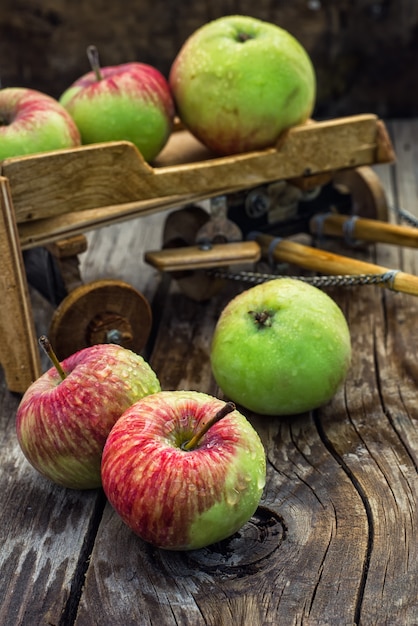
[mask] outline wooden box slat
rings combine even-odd
[[[262,151],[215,158],[196,157],[196,141],[185,131],[176,131],[154,167],[147,164],[133,145],[128,142],[114,142],[4,160],[0,172],[10,181],[17,223],[25,223],[69,213],[117,205],[138,203],[138,215],[146,208],[142,201],[177,197],[179,202],[182,196],[189,197],[194,194],[207,197],[235,188],[243,189],[275,180],[294,178],[393,159],[389,141],[384,136],[381,123],[375,115],[360,115],[326,122],[313,122],[293,128],[283,135],[276,146]]]

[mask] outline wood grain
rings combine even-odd
[[[0,280],[0,284],[3,297],[0,302],[0,316],[2,327],[0,346],[0,362],[5,369],[6,380],[11,391],[19,391],[26,388],[40,373],[40,361],[35,339],[35,331],[25,271],[13,209],[9,184],[7,179],[0,177],[0,257],[2,261],[2,270]]]
[[[206,158],[197,159],[195,151],[196,141],[185,131],[174,132],[166,149],[155,167],[148,165],[134,146],[128,142],[113,142],[31,156],[6,159],[2,164],[2,173],[10,181],[17,223],[25,223],[70,213],[110,206],[138,203],[138,214],[141,213],[141,201],[185,196],[189,197],[192,192],[199,196],[219,194],[229,189],[253,187],[269,181],[300,177],[344,168],[393,160],[393,152],[386,139],[382,142],[382,130],[377,117],[371,113],[347,118],[305,124],[292,128],[281,136],[276,146],[260,151],[217,158],[205,152]]]
[[[129,531],[99,492],[78,493],[51,486],[31,469],[18,449],[13,422],[18,400],[0,379],[0,422],[2,435],[0,485],[3,505],[0,509],[0,623],[16,625],[53,624],[61,626],[168,625],[200,626],[293,624],[315,626],[342,624],[412,626],[417,623],[418,545],[416,541],[418,483],[417,298],[372,286],[328,289],[348,318],[353,346],[353,359],[347,380],[329,404],[316,411],[293,417],[272,418],[247,414],[263,440],[268,460],[267,484],[256,516],[230,539],[200,551],[175,553],[152,549]],[[121,279],[134,278],[136,289],[145,285],[153,308],[155,329],[146,353],[165,389],[191,388],[221,396],[211,374],[209,359],[211,335],[223,305],[245,286],[232,283],[206,303],[190,301],[167,276],[157,278],[153,269],[146,276],[137,271],[138,247],[154,247],[162,231],[156,214],[146,219],[144,232],[141,219],[89,233],[89,249],[82,256],[81,270],[90,280],[117,273]],[[418,120],[389,124],[397,154],[396,164],[377,167],[392,206],[400,206],[418,214],[416,203],[418,148]],[[349,250],[342,241],[327,240],[328,251],[345,254],[384,267],[395,267],[416,275],[418,271],[417,250],[378,243]],[[393,211],[390,220],[400,221]]]

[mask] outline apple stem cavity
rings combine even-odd
[[[251,311],[247,312],[252,316],[254,321],[258,327],[271,327],[272,323],[272,314],[269,312],[265,310],[261,311]]]
[[[188,441],[182,444],[181,449],[185,451],[189,451],[195,449],[202,438],[213,425],[218,422],[222,419],[228,414],[235,410],[236,406],[233,402],[227,402],[209,421],[205,423],[199,431]]]
[[[243,43],[249,40],[254,38],[253,36],[247,33],[241,31],[241,32],[238,33],[237,40],[238,42],[242,42]]]
[[[43,334],[39,339],[39,343],[43,349],[50,359],[60,376],[63,381],[67,376],[60,363],[54,351],[48,338]]]
[[[91,68],[95,74],[97,81],[101,81],[103,77],[101,71],[98,49],[95,45],[89,45],[87,49],[87,55]]]

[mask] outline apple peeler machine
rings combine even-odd
[[[3,263],[3,279],[8,291],[7,301],[2,300],[0,358],[10,390],[22,393],[40,373],[40,360],[27,284],[41,290],[56,308],[49,335],[60,359],[87,345],[110,340],[140,352],[145,345],[152,324],[151,309],[144,296],[124,281],[112,280],[83,284],[76,259],[86,246],[85,232],[102,226],[173,208],[164,224],[161,250],[144,251],[146,261],[161,271],[170,272],[182,291],[195,300],[207,300],[229,280],[241,280],[250,284],[275,277],[285,264],[326,275],[308,278],[320,284],[374,284],[418,295],[418,277],[324,250],[320,244],[330,237],[355,247],[374,241],[418,247],[418,231],[414,222],[402,226],[390,223],[388,205],[381,185],[372,165],[394,161],[395,155],[383,122],[373,113],[319,122],[310,121],[285,132],[274,147],[260,151],[222,157],[216,157],[185,130],[178,127],[154,164],[148,165],[131,142],[111,142],[23,157],[9,158],[0,163],[1,206],[3,223],[0,234]]]

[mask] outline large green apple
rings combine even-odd
[[[345,317],[335,301],[320,289],[296,279],[280,278],[253,287],[241,293],[228,303],[222,312],[215,328],[211,349],[211,364],[215,380],[228,398],[259,414],[280,415],[297,414],[320,406],[329,401],[345,378],[350,365],[351,353],[350,333]]]
[[[310,58],[304,48],[290,33],[276,25],[246,16],[234,15],[219,18],[205,25],[193,33],[186,41],[176,57],[170,72],[169,81],[180,118],[187,128],[202,142],[213,151],[220,154],[229,154],[264,148],[274,144],[282,131],[292,126],[306,121],[312,114],[316,92],[315,74]]]

